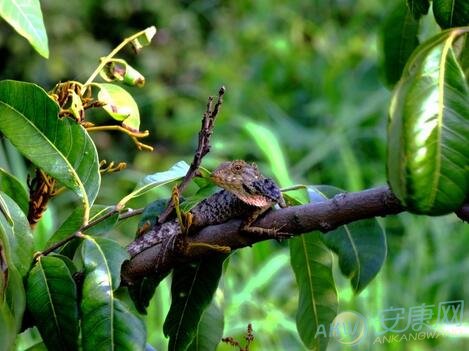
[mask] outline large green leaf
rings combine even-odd
[[[119,201],[117,207],[123,207],[127,202],[133,198],[140,196],[152,189],[169,183],[177,180],[183,178],[189,169],[189,165],[183,161],[179,161],[174,165],[167,171],[159,172],[146,176],[139,182],[134,190],[129,194]]]
[[[338,255],[340,268],[343,274],[351,279],[352,288],[356,292],[360,292],[374,278],[381,268],[385,260],[387,251],[387,246],[385,233],[375,218],[358,221],[342,226],[333,231],[329,232],[323,236],[323,240],[326,245]],[[331,186],[318,186],[308,188],[308,193],[310,198],[310,202],[320,202],[344,191]]]
[[[404,67],[408,59],[419,43],[418,39],[419,23],[414,17],[409,9],[403,1],[398,1],[395,8],[391,11],[385,20],[381,29],[381,40],[383,48],[383,65],[386,81],[390,85],[394,85],[400,78]]]
[[[317,332],[319,328],[323,327],[328,328],[336,316],[338,307],[338,299],[332,272],[332,256],[330,251],[323,243],[319,233],[312,233],[302,235],[293,239],[289,240],[291,260],[291,265],[295,275],[299,290],[299,299],[296,317],[297,328],[301,339],[307,348],[319,351],[326,350],[328,341],[323,335]]]
[[[446,29],[452,27],[465,26],[469,25],[469,2],[466,0],[433,0],[432,8],[436,20],[441,27]]]
[[[18,271],[15,266],[8,266],[8,278],[5,296],[5,301],[9,308],[15,321],[16,331],[20,331],[23,321],[23,315],[26,308],[26,296],[25,289],[23,283],[23,278]]]
[[[85,270],[85,276],[83,284],[83,295],[81,304],[82,320],[82,335],[87,336],[82,339],[83,351],[93,350],[144,350],[146,335],[144,323],[129,311],[125,305],[115,297],[114,291],[120,284],[120,268],[124,260],[128,258],[128,253],[118,244],[108,239],[86,236],[82,246],[81,255]]]
[[[218,301],[214,298],[210,304],[203,313],[197,328],[197,330],[194,338],[188,349],[190,351],[215,351],[223,336],[224,324],[224,318],[222,309]]]
[[[4,193],[0,192],[0,199],[2,203],[6,205],[11,221],[5,217],[4,213],[0,213],[0,230],[3,234],[4,240],[8,241],[7,255],[11,256],[11,262],[18,270],[21,276],[24,277],[30,269],[33,253],[33,239],[28,222],[23,212],[13,200]]]
[[[202,314],[210,303],[218,285],[219,280],[222,273],[223,262],[227,256],[221,254],[217,254],[206,258],[196,263],[192,263],[176,267],[173,272],[171,289],[172,303],[163,327],[164,334],[170,338],[169,343],[168,350],[173,351],[183,351],[187,349],[195,337]]]
[[[469,31],[467,27],[443,32],[419,46],[409,60],[401,80],[397,86],[392,99],[388,127],[388,146],[387,167],[388,179],[393,192],[410,211],[433,215],[445,214],[454,211],[462,205],[469,191],[469,88],[462,70],[458,63],[457,52],[453,48],[455,41]]]
[[[39,0],[23,0],[19,1],[15,0],[2,0],[0,3],[0,16],[4,18],[18,33],[27,39],[40,55],[46,58],[50,57],[49,56],[48,41],[47,34],[45,29]]]
[[[28,212],[29,206],[29,195],[25,187],[16,177],[12,175],[2,168],[0,168],[0,189],[4,192],[9,196],[15,200],[15,201],[25,214],[29,213]]]
[[[40,257],[31,271],[28,277],[27,284],[27,300],[28,308],[35,321],[35,324],[39,330],[43,340],[49,350],[78,350],[78,333],[79,335],[77,290],[76,285],[67,266],[64,261],[57,257],[49,256],[51,257]]]
[[[99,189],[100,183],[99,163],[96,149],[93,142],[84,128],[70,119],[58,117],[59,108],[43,89],[33,84],[23,82],[6,80],[0,82],[0,130],[23,155],[29,159],[36,165],[82,198],[85,210],[85,220],[88,216],[89,206],[93,203]]]

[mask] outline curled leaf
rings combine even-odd
[[[138,133],[140,124],[140,116],[137,104],[131,95],[124,89],[114,84],[105,83],[96,84],[100,89],[98,96],[99,100],[105,103],[103,109],[114,119],[118,121],[122,121],[122,127]]]

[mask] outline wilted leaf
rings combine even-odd
[[[99,101],[105,102],[103,109],[113,118],[118,121],[122,121],[122,126],[134,132],[138,132],[140,124],[140,116],[138,107],[132,96],[125,90],[118,85],[107,83],[96,84],[100,89],[98,96]]]

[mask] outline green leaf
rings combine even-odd
[[[351,279],[352,288],[357,293],[363,290],[376,275],[380,270],[385,261],[387,250],[386,235],[376,219],[373,218],[354,222],[340,227],[333,231],[329,232],[323,236],[323,240],[326,245],[338,255],[340,268],[343,274]],[[317,186],[308,188],[308,193],[310,197],[310,202],[320,202],[333,197],[334,195],[345,192],[343,190],[330,186]]]
[[[10,265],[8,268],[8,279],[5,296],[5,302],[8,306],[10,310],[15,321],[16,329],[17,332],[21,330],[23,320],[23,316],[26,308],[26,296],[25,289],[23,283],[23,278],[18,271],[14,266]]]
[[[327,349],[328,339],[321,334],[316,335],[318,329],[322,324],[328,328],[336,316],[338,307],[338,299],[332,272],[332,256],[330,251],[324,244],[319,233],[311,233],[302,235],[293,239],[289,240],[290,245],[291,263],[295,275],[299,290],[299,299],[296,317],[297,328],[301,339],[307,348],[320,351]]]
[[[82,320],[82,335],[87,335],[82,340],[83,351],[108,349],[129,350],[142,350],[145,345],[146,334],[143,322],[129,311],[125,305],[115,297],[114,291],[120,284],[120,269],[122,262],[129,256],[123,247],[108,239],[86,236],[82,246],[81,254],[85,270],[85,275],[83,285],[83,296],[81,304]]]
[[[187,349],[196,335],[198,324],[204,311],[210,303],[215,292],[222,272],[223,263],[227,255],[215,254],[198,262],[179,266],[174,269],[171,290],[172,301],[170,309],[164,323],[163,328],[164,334],[170,338],[169,343],[168,350],[175,351],[183,351]]]
[[[469,104],[469,88],[453,48],[455,41],[469,31],[468,27],[443,32],[424,43],[418,47],[406,66],[401,80],[397,86],[392,98],[388,127],[388,141],[387,172],[390,185],[394,193],[411,212],[433,215],[439,215],[452,212],[462,205],[469,191]]]
[[[433,0],[433,4],[432,7],[435,19],[442,29],[461,26],[465,26],[469,25],[469,2],[466,0]]]
[[[84,128],[71,119],[58,117],[58,106],[47,94],[43,89],[33,84],[9,80],[0,82],[0,130],[23,155],[48,174],[81,197],[85,211],[85,220],[88,219],[89,206],[94,202],[100,185],[99,163],[95,145]]]
[[[7,304],[0,300],[0,350],[14,350],[14,345],[17,333],[15,325],[15,320]]]
[[[223,336],[224,326],[224,316],[220,305],[215,298],[203,313],[194,338],[188,349],[190,351],[215,351]]]
[[[39,0],[23,0],[19,1],[13,0],[2,0],[0,3],[0,16],[4,18],[20,35],[27,39],[39,54],[46,58],[49,58],[48,39],[44,24]]]
[[[29,207],[29,195],[26,189],[20,181],[16,177],[12,175],[2,168],[0,168],[0,187],[9,197],[13,198],[20,208],[22,209],[23,213],[27,215]]]
[[[48,350],[78,350],[78,336],[79,332],[77,290],[76,285],[67,266],[64,261],[57,257],[49,256],[51,257],[40,257],[31,271],[28,277],[27,284],[27,300],[28,308],[32,315],[38,328],[44,342],[47,346]]]
[[[139,182],[134,190],[129,194],[119,201],[117,207],[120,208],[124,207],[127,202],[133,198],[140,196],[152,189],[156,187],[162,186],[174,181],[178,180],[184,177],[188,170],[190,165],[183,161],[179,161],[174,165],[167,171],[159,172],[146,176]]]
[[[407,0],[407,6],[409,7],[410,11],[415,19],[418,20],[422,16],[427,14],[429,10],[430,5],[430,1],[428,0]]]
[[[409,9],[403,1],[399,1],[395,8],[389,14],[385,20],[381,29],[381,39],[383,50],[383,66],[386,82],[392,86],[399,80],[407,60],[419,43],[418,39],[419,23],[414,17]]]
[[[99,87],[98,99],[106,104],[103,108],[112,118],[118,121],[122,121],[122,127],[138,133],[140,124],[140,116],[138,107],[132,96],[124,89],[118,85],[106,83],[94,84]]]
[[[147,314],[147,309],[154,294],[159,284],[169,273],[168,271],[165,275],[158,275],[146,276],[132,283],[128,288],[129,295],[134,304],[135,307],[139,313],[143,314]]]
[[[7,259],[11,259],[11,263],[17,268],[21,276],[24,277],[30,269],[33,253],[33,239],[29,224],[23,212],[13,200],[4,193],[0,192],[0,197],[6,206],[11,217],[12,223],[5,217],[3,213],[0,216],[0,230],[2,233],[4,243],[7,242],[7,246],[6,251]]]

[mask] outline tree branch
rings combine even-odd
[[[324,233],[331,231],[342,225],[363,219],[396,214],[406,210],[388,187],[380,187],[359,192],[338,194],[334,198],[320,202],[270,211],[264,216],[256,221],[253,225],[264,228],[273,228],[296,235],[318,230]],[[128,284],[144,276],[155,274],[164,274],[180,263],[202,257],[214,251],[202,246],[192,248],[189,252],[164,252],[164,243],[152,247],[138,254],[125,264],[122,270],[123,281]],[[257,242],[274,238],[248,235],[239,231],[242,220],[234,219],[222,224],[205,227],[196,234],[188,238],[189,243],[207,243],[212,245],[227,246],[236,249],[252,245]]]
[[[225,91],[225,87],[223,86],[219,89],[217,102],[213,106],[213,97],[209,97],[206,109],[203,116],[201,127],[199,134],[198,145],[191,164],[181,183],[177,187],[179,195],[185,189],[191,180],[197,173],[203,158],[210,150],[211,147],[210,142],[210,138],[213,132],[214,123],[223,102],[223,98]],[[171,214],[174,208],[173,200],[171,199],[165,211],[159,216],[158,221],[160,224],[165,222]]]

